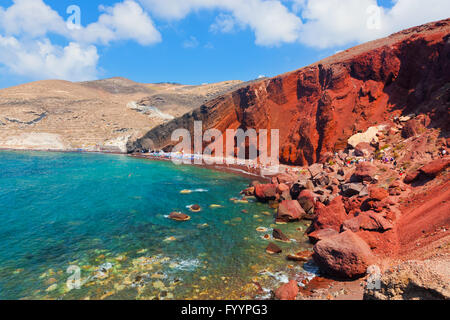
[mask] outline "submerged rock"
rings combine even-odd
[[[290,239],[279,229],[275,228],[274,230],[273,228],[273,238],[280,241],[286,242],[290,242]]]
[[[269,243],[269,244],[266,249],[266,252],[270,254],[278,254],[282,252],[282,249],[275,244],[273,243]]]
[[[195,204],[191,206],[190,205],[190,210],[193,212],[200,212],[201,210],[201,209],[200,205],[196,204]]]
[[[287,255],[287,259],[293,261],[298,261],[305,262],[309,260],[312,254],[312,252],[310,251],[303,251],[293,254],[289,254]]]
[[[187,221],[191,219],[191,217],[187,215],[180,212],[173,212],[169,215],[169,219],[171,219],[177,221]]]

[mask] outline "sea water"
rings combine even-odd
[[[302,265],[287,266],[284,255],[273,257],[264,252],[269,241],[263,239],[264,234],[255,230],[264,226],[271,235],[274,209],[251,200],[247,203],[233,201],[248,184],[249,179],[236,175],[190,166],[178,166],[168,162],[137,159],[122,155],[1,151],[0,156],[0,299],[222,299],[229,298],[240,299],[253,298],[262,293],[257,283],[266,286],[277,285],[289,272],[299,274]],[[298,251],[307,247],[301,229],[306,227],[300,223],[284,227],[284,231],[296,239],[290,244],[278,243],[286,253]],[[180,211],[191,216],[191,221],[177,222],[166,218],[173,211]],[[199,204],[202,210],[196,214],[187,209],[193,204]],[[277,272],[286,272],[281,278],[270,277]]]

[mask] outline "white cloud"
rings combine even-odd
[[[17,35],[26,34],[32,37],[43,36],[50,32],[60,34],[62,33],[67,34],[67,28],[64,20],[60,17],[58,13],[52,9],[41,0],[14,0],[12,5],[6,9],[0,8],[0,30],[3,29],[7,35]]]
[[[177,0],[127,0],[119,1],[107,7],[101,6],[98,20],[77,30],[69,30],[63,17],[41,0],[14,0],[9,7],[0,7],[0,62],[9,72],[33,78],[59,78],[71,80],[82,80],[96,77],[99,57],[96,46],[107,45],[115,41],[134,41],[145,46],[160,42],[162,38],[150,15],[167,20],[181,20],[194,11],[209,10],[218,14],[210,27],[212,33],[228,33],[247,28],[254,32],[256,45],[275,46],[287,43],[301,43],[312,47],[325,48],[345,46],[382,37],[405,28],[436,20],[447,18],[450,12],[450,0],[393,0],[393,5],[390,9],[379,7],[376,0]],[[183,46],[194,48],[200,45],[195,36],[184,41]],[[50,37],[55,34],[63,37],[57,44],[51,42]],[[213,44],[208,43],[205,47],[213,48]]]
[[[14,0],[12,5],[7,8],[0,7],[0,65],[4,65],[10,73],[33,79],[62,79],[75,81],[93,79],[97,77],[97,66],[99,58],[97,48],[93,45],[108,44],[113,41],[126,40],[135,41],[142,45],[150,45],[161,41],[161,35],[155,27],[150,17],[136,1],[128,0],[117,3],[110,7],[99,7],[104,12],[99,16],[98,21],[76,30],[70,30],[64,18],[41,0]],[[49,39],[48,34],[56,34],[64,37],[66,44],[62,45],[53,44]]]
[[[184,18],[190,13],[204,9],[215,10],[219,10],[228,14],[228,20],[224,21],[223,19],[215,22],[211,28],[214,32],[219,30],[224,31],[231,30],[231,21],[229,17],[233,18],[234,25],[238,24],[245,27],[249,27],[255,34],[255,43],[259,45],[269,46],[278,45],[285,43],[291,43],[296,41],[302,24],[300,18],[292,12],[278,0],[180,0],[139,0],[148,10],[159,17],[171,20]]]
[[[417,0],[394,0],[395,4],[392,9],[388,11],[385,17],[388,29],[397,31],[429,22],[445,19],[450,17],[450,1],[446,0],[429,0],[425,1]]]
[[[230,33],[234,31],[236,27],[237,23],[233,16],[228,14],[225,14],[221,13],[216,17],[215,21],[210,27],[210,31],[214,33]]]
[[[133,40],[142,45],[150,45],[161,41],[161,35],[154,25],[153,22],[147,13],[143,11],[142,7],[134,1],[128,0],[120,3],[116,3],[113,7],[105,7],[101,6],[100,9],[105,12],[99,17],[98,21],[89,25],[85,28],[73,31],[74,36],[79,42],[96,43],[100,43],[107,44],[112,41],[125,40]]]
[[[99,57],[95,46],[82,46],[79,44],[71,42],[66,47],[62,47],[54,45],[47,39],[27,41],[29,42],[20,41],[13,36],[3,37],[0,34],[0,63],[6,66],[9,72],[33,79],[63,79],[75,81],[89,80],[97,77],[97,63]]]
[[[295,0],[294,8],[301,16],[304,23],[299,36],[300,41],[307,45],[320,48],[334,47],[363,42],[386,36],[406,28],[441,19],[448,18],[450,11],[450,1],[446,0],[395,0],[393,7],[389,9],[378,6],[376,0]]]
[[[249,27],[255,34],[255,44],[269,46],[298,42],[314,47],[322,48],[337,47],[371,40],[382,37],[409,27],[448,17],[450,12],[450,0],[393,0],[393,7],[389,9],[379,6],[375,0],[224,0],[139,0],[149,12],[163,19],[174,20],[182,19],[191,13],[203,10],[216,10],[220,12],[215,21],[210,27],[210,31],[215,33],[220,32],[226,33],[231,32],[238,26],[242,28]],[[374,26],[375,19],[380,24],[375,27]]]

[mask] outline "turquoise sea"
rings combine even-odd
[[[296,241],[289,244],[276,243],[284,249],[283,255],[273,257],[264,252],[269,241],[263,239],[264,234],[271,234],[274,210],[249,198],[248,203],[229,200],[240,197],[239,192],[248,185],[249,179],[231,174],[190,166],[177,166],[169,162],[150,161],[119,155],[1,151],[0,157],[0,299],[222,299],[226,298],[247,299],[264,295],[255,283],[261,284],[266,293],[290,274],[303,272],[302,264],[287,263],[284,253],[295,252],[308,248],[302,232],[306,227],[301,223],[281,226],[282,230]],[[173,211],[180,211],[190,215],[192,220],[185,222],[171,221],[166,217]],[[200,204],[202,212],[194,213],[187,208],[192,204]],[[268,228],[265,232],[256,231],[258,227]],[[182,194],[182,190],[192,191]]]

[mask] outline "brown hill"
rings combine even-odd
[[[121,77],[102,80],[77,83],[56,80],[40,81],[0,90],[0,148],[52,150],[74,150],[126,152],[126,144],[129,138],[135,139],[154,127],[194,109],[209,100],[243,85],[241,81],[232,81],[196,86],[169,84],[141,84]]]
[[[262,80],[208,102],[198,109],[177,119],[157,127],[135,142],[128,145],[128,152],[151,148],[168,148],[174,143],[170,141],[171,132],[178,128],[189,128],[192,133],[194,119],[203,121],[204,129],[216,128],[224,132],[229,128],[280,129],[280,159],[282,163],[304,165],[316,162],[327,152],[340,150],[346,147],[348,138],[356,133],[364,131],[369,127],[398,115],[426,113],[431,119],[430,126],[443,128],[442,134],[448,136],[450,86],[450,18],[399,32],[388,37],[355,47],[296,71],[284,74],[274,78]]]

